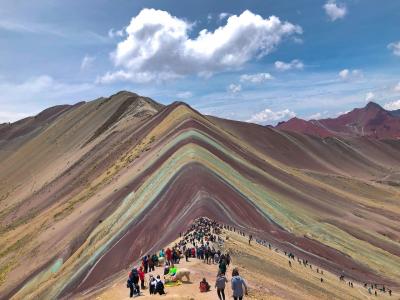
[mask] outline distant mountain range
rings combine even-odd
[[[378,104],[370,101],[364,108],[357,108],[336,118],[331,118],[316,120],[305,120],[297,118],[293,118],[285,122],[280,122],[275,128],[287,131],[291,131],[321,137],[339,136],[346,137],[365,136],[380,139],[396,139],[400,138],[400,110],[390,111],[384,109]]]

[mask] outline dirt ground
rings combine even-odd
[[[312,265],[312,269],[299,264],[296,259],[290,268],[286,255],[278,250],[260,245],[253,241],[249,247],[248,239],[235,233],[224,231],[223,236],[225,241],[221,248],[222,251],[231,253],[232,263],[227,272],[228,281],[230,280],[232,268],[237,267],[241,275],[247,281],[249,288],[249,295],[244,299],[378,299],[400,299],[399,293],[394,292],[391,298],[388,293],[378,292],[378,297],[368,294],[368,290],[358,283],[354,283],[354,288],[350,287],[347,282],[341,282],[336,275],[325,271],[317,273],[317,267]],[[215,264],[206,264],[199,260],[191,258],[187,263],[183,258],[177,268],[191,269],[191,282],[183,282],[180,286],[166,287],[166,295],[160,296],[149,295],[148,289],[143,290],[141,296],[136,298],[145,300],[158,298],[167,299],[197,299],[201,300],[218,299],[216,291],[214,287],[216,275],[219,267]],[[85,295],[82,299],[108,300],[115,299],[129,299],[129,291],[126,287],[126,278],[129,271],[127,270],[125,275],[120,276],[113,284],[104,289]],[[199,293],[199,283],[204,276],[212,287],[209,293]],[[228,282],[225,292],[227,299],[232,299],[232,291]],[[157,268],[153,275],[162,275],[162,268]]]

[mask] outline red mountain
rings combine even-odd
[[[370,102],[363,108],[357,108],[336,118],[332,118],[317,120],[312,120],[308,121],[296,118],[293,118],[286,122],[282,122],[277,125],[276,128],[288,131],[292,131],[321,137],[336,136],[366,136],[379,139],[394,138],[400,138],[400,117],[392,112],[386,110],[376,103]]]

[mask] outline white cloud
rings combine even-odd
[[[393,54],[397,56],[400,56],[400,41],[396,42],[394,42],[389,44],[388,47],[388,49],[392,50]]]
[[[343,4],[338,4],[333,0],[331,0],[326,3],[325,3],[323,7],[326,13],[330,19],[331,21],[335,21],[338,19],[344,18],[344,17],[347,13],[347,7]]]
[[[237,94],[238,93],[242,90],[242,86],[239,84],[230,84],[227,89],[228,91],[229,92],[233,94]]]
[[[94,62],[96,58],[93,56],[85,55],[83,59],[82,58],[81,67],[80,65],[81,70],[85,70],[91,67]]]
[[[25,81],[20,83],[10,82],[4,81],[0,82],[0,89],[2,92],[1,99],[7,99],[8,102],[14,101],[14,102],[30,100],[41,97],[46,93],[46,97],[51,96],[55,98],[62,95],[69,95],[80,92],[85,91],[93,87],[93,85],[89,84],[68,84],[60,82],[56,80],[50,76],[46,75],[42,75],[37,77],[31,78]]]
[[[125,34],[125,29],[115,30],[113,28],[108,31],[108,36],[111,38],[119,37],[123,37]]]
[[[15,121],[25,117],[35,115],[38,111],[55,104],[63,104],[82,99],[84,94],[94,90],[96,85],[84,83],[67,83],[61,82],[48,75],[42,75],[20,82],[8,81],[0,77],[0,89],[1,93],[0,100],[0,121],[3,122]]]
[[[400,81],[398,84],[394,86],[393,90],[396,92],[400,92]]]
[[[390,102],[385,104],[384,103],[384,108],[387,110],[396,110],[400,109],[400,98],[399,100]]]
[[[262,83],[266,81],[274,79],[273,78],[273,76],[269,73],[259,73],[255,74],[244,74],[240,76],[240,81],[243,82],[247,82],[256,83],[254,84]]]
[[[177,94],[177,97],[183,99],[187,99],[192,97],[194,95],[189,91],[183,91],[185,92],[181,92]]]
[[[363,78],[363,74],[361,70],[355,69],[351,70],[347,69],[344,69],[340,71],[339,74],[338,74],[341,79],[347,81],[355,80]]]
[[[304,68],[304,66],[303,62],[297,59],[295,59],[288,63],[287,63],[280,61],[276,61],[275,64],[275,68],[280,71],[286,71],[295,69],[296,70],[300,70]]]
[[[4,111],[0,111],[0,124],[3,123],[14,122],[21,119],[25,118],[29,116],[35,115],[37,113],[28,113],[16,112]]]
[[[220,19],[218,20],[222,20],[226,18],[227,18],[232,15],[232,14],[224,12],[223,12],[221,13],[220,13],[218,17]]]
[[[366,95],[365,100],[366,102],[370,102],[370,101],[374,100],[375,96],[375,94],[371,92],[368,92]]]
[[[192,24],[171,15],[165,11],[150,9],[143,9],[137,16],[132,18],[130,24],[126,29],[127,37],[117,45],[116,50],[111,54],[111,58],[117,70],[106,74],[97,81],[102,82],[108,82],[118,80],[142,81],[161,80],[184,77],[188,75],[210,76],[215,73],[239,68],[252,59],[263,57],[276,49],[283,39],[302,33],[301,27],[287,22],[282,22],[278,17],[272,16],[266,19],[247,10],[240,15],[233,15],[228,18],[225,25],[218,28],[212,32],[205,29],[201,30],[195,38],[189,38],[188,33],[193,28]]]
[[[307,119],[310,120],[317,120],[321,118],[322,116],[323,115],[319,112],[314,114],[313,114],[308,117]]]
[[[0,21],[0,29],[7,30],[7,31],[23,33],[38,34],[45,34],[54,35],[62,37],[66,36],[65,35],[62,31],[57,29],[53,26],[48,24],[36,23],[29,23],[16,20],[4,19],[3,17]]]
[[[287,109],[281,111],[277,111],[275,112],[269,109],[266,109],[253,115],[246,121],[252,123],[265,124],[273,122],[276,122],[281,120],[288,119],[295,117],[296,115],[294,112]]]

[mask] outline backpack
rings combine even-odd
[[[130,274],[129,276],[129,280],[133,283],[137,283],[139,281],[139,277],[137,269],[133,269]]]
[[[158,282],[157,280],[156,289],[158,291],[162,291],[164,288],[163,282],[160,280]]]

